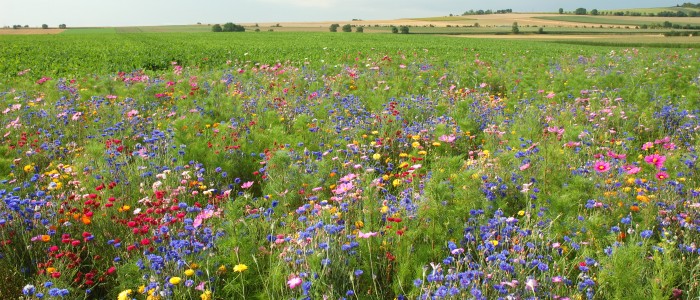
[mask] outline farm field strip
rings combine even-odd
[[[663,38],[680,43],[678,48],[572,44],[548,41],[459,38],[421,34],[372,34],[316,32],[204,33],[133,33],[136,29],[168,32],[169,28],[133,27],[122,32],[0,37],[0,298],[15,299],[462,299],[534,298],[551,299],[694,299],[700,295],[700,183],[698,179],[700,136],[700,51],[684,44],[692,38]],[[617,42],[613,35],[599,39]]]

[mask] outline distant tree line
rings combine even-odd
[[[680,10],[676,11],[663,11],[656,13],[651,12],[649,13],[645,12],[629,11],[600,11],[597,9],[593,9],[589,11],[585,8],[579,7],[572,12],[576,15],[599,15],[622,16],[634,16],[667,17],[700,17],[700,11],[684,11]],[[685,3],[681,6],[676,7],[695,8],[700,8],[700,4]],[[564,14],[564,9],[559,7],[559,14]]]
[[[235,24],[231,22],[227,22],[229,23],[225,23],[222,27],[220,24],[216,24],[212,26],[212,31],[215,32],[243,32],[245,31],[245,27],[241,25]]]
[[[475,10],[471,9],[473,10],[466,11],[461,15],[482,15],[497,14],[501,14],[512,13],[513,11],[512,9],[508,9],[492,10]]]
[[[29,28],[29,25],[23,25],[25,26],[20,25],[16,24],[18,25],[12,25],[13,30],[14,29]],[[66,24],[61,24],[57,27],[60,29],[65,29],[67,28]],[[45,24],[42,24],[41,27],[43,29],[49,29],[49,25]],[[6,27],[7,29],[7,26]]]
[[[700,8],[700,3],[695,4],[687,2],[680,5],[680,7],[693,8]]]
[[[344,32],[352,32],[352,28],[355,27],[355,32],[362,33],[364,32],[364,27],[362,26],[357,26],[349,24],[346,24],[341,27],[339,24],[331,24],[329,28],[330,32],[337,32],[339,27]]]

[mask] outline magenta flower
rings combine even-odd
[[[253,181],[249,181],[244,183],[241,185],[241,188],[246,189],[250,188],[253,184]]]
[[[287,285],[288,285],[290,289],[293,289],[299,286],[302,282],[301,278],[300,278],[296,276],[293,277],[287,281]]]
[[[665,171],[661,171],[656,174],[656,178],[659,180],[664,180],[668,178],[669,177],[668,173],[664,172]]]
[[[628,174],[635,174],[642,170],[640,169],[642,168],[632,165],[627,165],[623,166],[623,168],[626,172]]]
[[[597,172],[601,173],[606,172],[610,169],[610,165],[608,162],[602,161],[596,161],[594,165],[594,168]]]
[[[663,165],[666,159],[666,157],[662,155],[657,154],[654,154],[644,157],[644,161],[650,164],[655,166],[658,170],[659,169],[664,166]]]

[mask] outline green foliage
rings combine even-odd
[[[343,25],[341,29],[342,29],[343,32],[351,32],[352,30],[352,26],[350,24],[346,24],[344,25]]]
[[[577,8],[574,12],[574,14],[579,15],[586,15],[587,13],[587,9],[585,8]]]
[[[336,23],[332,24],[331,24],[329,28],[330,32],[337,32],[337,28],[341,26],[340,25]]]
[[[519,27],[517,22],[513,22],[511,31],[513,34],[518,34],[520,32]]]
[[[223,29],[220,24],[216,24],[212,26],[212,32],[222,32],[223,30]]]
[[[407,26],[401,26],[399,29],[400,33],[403,34],[408,34],[409,32],[409,27]],[[392,30],[393,32],[393,29]]]
[[[355,31],[359,33],[365,32],[364,31],[364,27],[362,26],[357,26]]]
[[[235,24],[230,22],[223,24],[222,31],[225,32],[243,32],[245,31],[245,27],[241,25]]]
[[[391,32],[395,34],[398,33],[399,33],[399,29],[395,26],[391,26]]]

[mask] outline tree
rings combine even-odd
[[[224,32],[244,32],[245,30],[246,29],[242,26],[229,22],[224,24],[222,29],[223,29]]]
[[[407,26],[401,26],[400,29],[400,33],[403,34],[408,34],[409,32],[409,27]]]
[[[222,32],[223,30],[221,26],[222,25],[216,24],[212,26],[212,31],[215,32]]]
[[[564,9],[563,8],[559,8],[559,14],[563,14],[564,13]]]
[[[397,33],[399,32],[398,28],[394,26],[391,26],[391,29],[392,33],[396,34]]]
[[[356,32],[361,33],[365,32],[364,31],[363,27],[361,26],[357,26],[356,28]]]
[[[517,22],[514,22],[512,25],[512,33],[517,34],[519,33],[519,27]]]
[[[586,8],[578,8],[575,10],[575,14],[578,15],[586,15],[587,13],[587,12]]]
[[[351,32],[352,30],[352,26],[350,24],[346,24],[342,26],[342,31],[345,32]]]
[[[337,32],[337,28],[341,26],[338,24],[331,24],[329,28],[330,32]]]
[[[67,28],[66,24],[61,24],[57,27],[59,27],[59,29],[66,29]]]
[[[590,12],[591,15],[599,15],[599,11],[596,9],[592,9]]]
[[[50,27],[46,24],[42,24],[42,29],[47,29]]]

